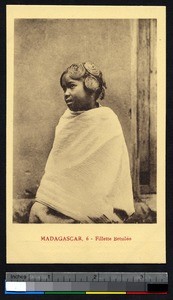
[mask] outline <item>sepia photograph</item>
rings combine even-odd
[[[116,19],[112,20],[88,19],[14,19],[14,135],[13,139],[14,147],[13,177],[14,189],[14,208],[13,221],[19,223],[156,223],[157,186],[156,182],[157,166],[157,56],[157,19]]]
[[[132,263],[165,262],[165,256],[165,81],[165,14],[164,7],[149,7],[144,10],[139,7],[130,7],[128,11],[125,7],[91,7],[72,7],[54,6],[40,7],[18,5],[18,7],[8,6],[7,15],[7,133],[7,256],[9,262],[34,263],[52,263],[57,262],[68,263]],[[152,255],[159,248],[157,255]],[[17,255],[12,252],[15,247]],[[26,251],[21,252],[22,246]]]

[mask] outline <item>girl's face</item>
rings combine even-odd
[[[85,91],[84,86],[82,79],[78,80],[75,80],[70,77],[68,73],[64,74],[64,75],[62,79],[62,87],[64,91],[64,95],[65,101],[70,110],[75,111],[77,111],[88,110],[96,107],[95,97],[94,93],[90,95]]]

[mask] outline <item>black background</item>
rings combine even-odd
[[[75,1],[71,0],[67,1],[49,0],[34,1],[24,0],[19,1],[13,0],[1,0],[0,3],[0,299],[44,299],[48,298],[55,299],[86,299],[90,298],[95,299],[123,299],[138,300],[142,299],[173,300],[173,124],[173,97],[172,93],[173,87],[173,27],[173,0],[162,1],[156,0],[117,1],[105,0]],[[166,162],[166,230],[166,248],[167,264],[82,264],[6,264],[6,154],[6,68],[6,5],[123,5],[166,6],[167,30],[167,87],[167,131],[166,135],[167,139]],[[90,272],[94,271],[101,272],[161,272],[168,272],[169,280],[169,291],[168,295],[92,295],[23,295],[4,295],[5,277],[5,272],[38,272],[42,271],[49,272],[72,272],[86,271]]]

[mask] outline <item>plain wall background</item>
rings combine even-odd
[[[14,198],[32,197],[38,186],[43,173],[47,158],[51,149],[54,137],[54,131],[60,117],[66,109],[66,105],[63,98],[63,92],[59,84],[59,79],[62,72],[71,64],[77,62],[92,61],[100,68],[106,80],[107,87],[105,100],[100,102],[103,105],[110,106],[118,116],[122,126],[129,152],[131,149],[131,126],[130,122],[131,96],[131,34],[130,29],[132,20],[78,20],[56,19],[52,20],[34,19],[15,19],[14,76]]]

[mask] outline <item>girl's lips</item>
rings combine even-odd
[[[66,103],[68,104],[72,103],[72,100],[70,99],[65,99]]]
[[[68,105],[72,104],[72,101],[66,101],[67,106]]]

